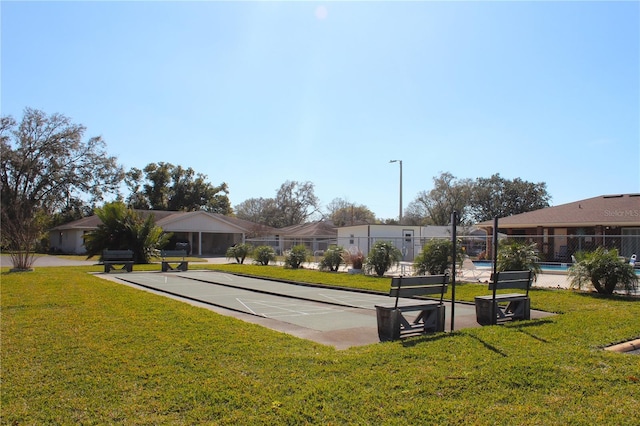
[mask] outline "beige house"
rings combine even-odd
[[[246,238],[266,234],[273,235],[277,233],[274,229],[236,218],[202,211],[186,212],[164,211],[142,211],[137,211],[144,216],[153,214],[157,225],[163,228],[164,232],[171,232],[175,241],[188,243],[192,254],[200,256],[205,255],[224,255],[229,246],[245,242]],[[85,233],[95,230],[101,222],[99,218],[94,215],[53,228],[49,232],[51,250],[64,253],[85,254],[85,250],[83,237]]]
[[[576,251],[593,249],[598,246],[617,249],[620,255],[629,258],[633,253],[640,254],[640,194],[620,194],[616,195],[605,195],[502,218],[498,222],[499,231],[513,237],[522,238],[537,244],[544,261],[568,262]],[[476,225],[485,229],[488,235],[493,235],[493,221],[486,221]]]

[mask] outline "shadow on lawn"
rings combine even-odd
[[[442,333],[431,335],[426,335],[417,337],[402,341],[402,347],[412,347],[420,344],[437,341],[438,340],[443,339],[455,334],[463,334],[474,339],[478,340],[486,348],[495,353],[504,357],[508,356],[507,355],[494,346],[484,341],[475,335],[466,333],[455,332],[453,333]]]
[[[503,325],[507,328],[513,329],[526,335],[534,339],[544,343],[549,343],[548,341],[529,332],[527,329],[528,328],[547,324],[555,322],[551,319],[540,319],[533,322],[520,323],[516,322]]]
[[[602,294],[595,291],[586,291],[574,290],[576,295],[581,297],[585,297],[599,299],[607,299],[617,301],[631,301],[636,302],[640,301],[640,295],[611,294]]]

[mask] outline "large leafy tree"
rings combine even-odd
[[[548,193],[544,182],[536,183],[528,182],[518,178],[511,180],[503,178],[497,173],[488,178],[477,178],[473,185],[472,195],[470,200],[471,216],[475,222],[490,220],[496,217],[504,217],[536,210],[547,207],[551,198]]]
[[[468,179],[458,179],[449,172],[445,172],[438,176],[433,178],[434,186],[432,190],[428,191],[421,191],[410,205],[409,209],[411,213],[412,220],[416,220],[416,217],[422,215],[424,218],[424,224],[444,226],[450,224],[451,214],[454,211],[458,211],[462,223],[467,222],[467,214],[472,185],[472,181]]]
[[[314,214],[318,211],[319,205],[319,201],[314,192],[314,184],[310,182],[285,181],[281,186],[276,195],[276,204],[280,214],[282,222],[282,226],[290,226],[304,223]]]
[[[36,241],[50,224],[49,218],[57,211],[73,210],[73,206],[87,202],[94,205],[109,193],[116,194],[124,173],[115,158],[106,153],[105,144],[101,137],[92,137],[83,142],[86,127],[72,123],[70,118],[60,114],[48,115],[38,110],[26,108],[19,124],[10,116],[0,118],[0,175],[2,244],[12,251],[14,268],[27,270],[32,264]]]
[[[335,198],[332,202],[327,205],[327,214],[330,220],[337,226],[343,226],[367,223],[375,223],[376,221],[375,214],[370,209],[363,205],[359,205],[340,198]]]
[[[231,214],[232,210],[228,196],[228,186],[224,182],[216,187],[207,181],[207,176],[196,172],[191,168],[185,168],[168,163],[161,162],[148,164],[143,170],[132,168],[126,175],[125,181],[131,192],[128,198],[129,205],[134,208],[142,209],[178,211],[191,211],[200,210],[227,215]]]
[[[236,217],[258,224],[273,226],[279,222],[279,214],[275,198],[250,198],[233,207]]]
[[[247,200],[235,207],[236,216],[241,219],[247,220],[264,225],[279,228],[305,223],[311,216],[318,212],[319,205],[319,201],[314,192],[314,185],[310,182],[285,181],[278,190],[275,198],[255,198]]]
[[[97,208],[94,213],[100,218],[101,222],[97,229],[86,234],[84,240],[88,258],[102,253],[104,249],[121,250],[131,249],[134,253],[134,260],[138,263],[149,263],[150,259],[156,252],[167,244],[172,234],[165,234],[161,228],[155,225],[155,220],[153,214],[149,214],[144,218],[138,213],[121,202],[106,203],[102,208]]]

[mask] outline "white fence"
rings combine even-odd
[[[574,254],[580,251],[591,251],[601,246],[609,250],[616,249],[619,255],[628,259],[633,254],[640,254],[640,232],[617,235],[521,235],[500,236],[498,245],[503,244],[508,240],[512,240],[535,244],[541,260],[546,262],[570,263]],[[247,239],[246,242],[254,246],[267,245],[273,247],[277,254],[282,254],[297,245],[304,245],[310,253],[316,256],[321,256],[327,248],[333,245],[337,245],[350,250],[359,249],[365,256],[377,241],[391,241],[403,254],[403,260],[412,261],[421,252],[424,245],[433,238],[423,237],[403,237],[395,238],[373,237],[347,237],[349,238],[322,239],[306,238],[290,239]],[[466,254],[475,259],[491,259],[492,243],[492,236],[483,237],[459,235],[457,237]]]

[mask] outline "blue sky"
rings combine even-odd
[[[640,2],[144,2],[1,2],[1,114],[20,118],[25,106],[64,114],[87,127],[86,137],[102,135],[109,151],[127,169],[161,161],[192,168],[214,184],[228,182],[232,206],[250,198],[272,197],[286,180],[311,181],[324,206],[337,197],[369,207],[381,219],[398,216],[399,167],[391,159],[403,160],[403,206],[433,187],[433,177],[447,171],[460,178],[488,177],[497,172],[504,178],[546,183],[554,205],[605,194],[640,192]]]

